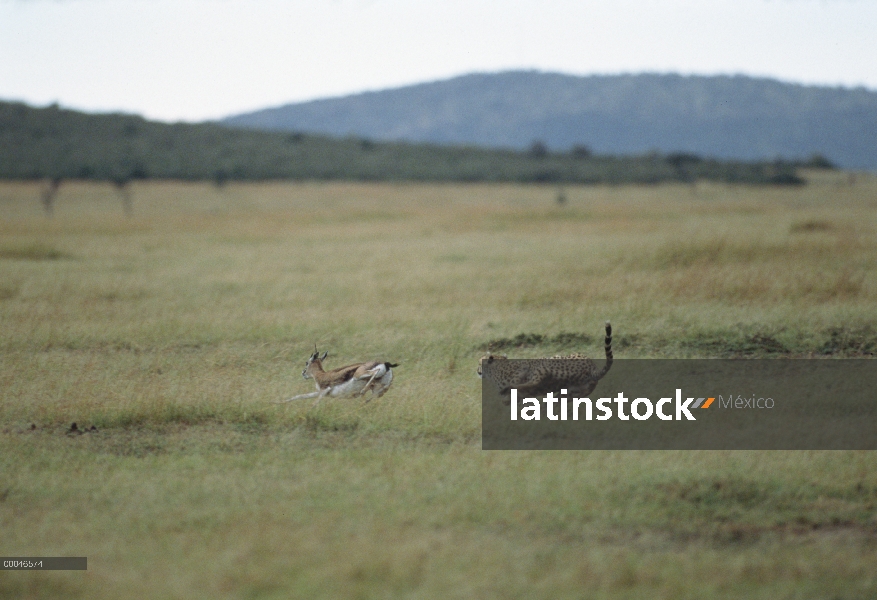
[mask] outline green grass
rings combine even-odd
[[[601,355],[603,321],[612,319],[617,357],[872,357],[877,351],[877,180],[819,174],[804,188],[784,189],[723,186],[568,187],[566,206],[557,207],[552,186],[300,184],[207,185],[145,182],[132,185],[134,215],[128,219],[112,186],[71,184],[61,187],[53,218],[43,217],[38,184],[0,183],[0,555],[88,555],[88,572],[2,572],[0,597],[285,598],[293,597],[518,598],[872,598],[877,592],[877,458],[873,452],[484,452],[480,450],[480,388],[474,367],[487,344],[519,358],[579,350]],[[271,403],[311,389],[299,374],[315,343],[329,352],[329,366],[376,357],[402,363],[388,395],[374,402]],[[68,434],[71,423],[96,432]]]

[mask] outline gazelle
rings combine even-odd
[[[327,396],[344,398],[361,397],[368,391],[378,398],[384,395],[392,383],[393,377],[392,368],[400,365],[387,362],[372,361],[352,364],[328,371],[323,370],[323,362],[328,354],[328,350],[321,357],[315,346],[315,351],[306,362],[302,375],[306,379],[314,379],[317,391],[306,394],[301,394],[280,402],[280,403],[309,398],[316,398],[314,406],[323,398]],[[371,401],[371,396],[366,401]]]

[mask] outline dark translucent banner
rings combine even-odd
[[[0,557],[0,570],[87,570],[87,557]]]
[[[491,450],[518,449],[782,449],[790,450],[877,449],[877,361],[862,359],[830,360],[801,359],[723,360],[615,360],[609,372],[595,387],[574,374],[584,372],[585,362],[572,360],[538,361],[522,360],[495,361],[486,367],[482,385],[482,448]]]

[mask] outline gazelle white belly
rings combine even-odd
[[[332,397],[347,397],[356,395],[362,392],[368,381],[353,378],[345,382],[332,387],[328,395]]]

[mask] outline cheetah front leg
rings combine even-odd
[[[537,389],[542,385],[546,378],[546,373],[541,370],[530,370],[519,375],[516,382],[500,391],[501,395],[509,395],[512,388],[518,389],[521,394],[526,392]]]

